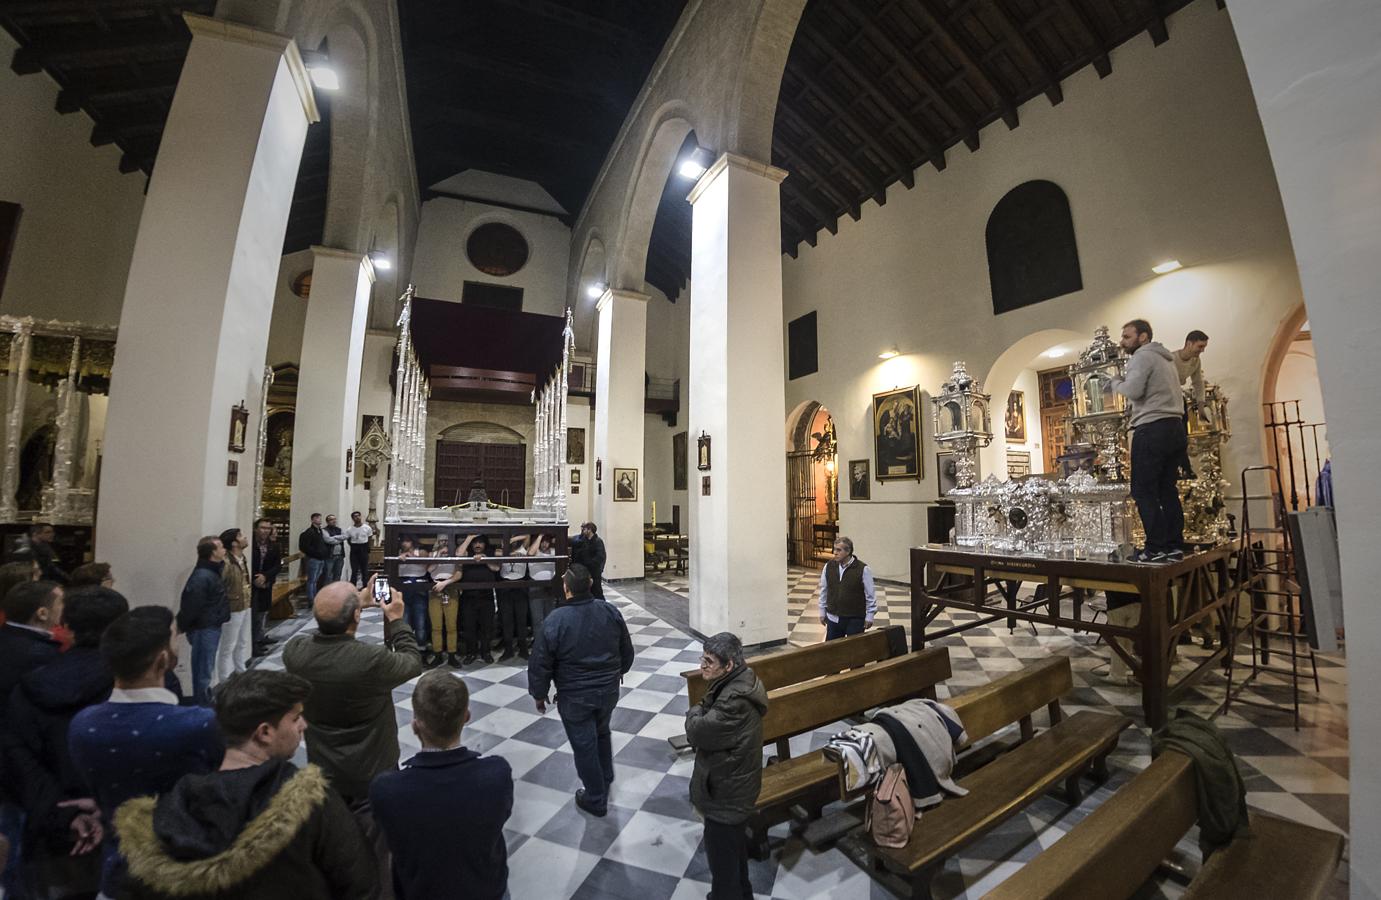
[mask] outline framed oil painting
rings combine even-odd
[[[567,431],[567,457],[566,461],[568,465],[585,465],[586,452],[585,445],[585,428],[569,427]]]
[[[613,468],[614,502],[633,502],[638,500],[638,470],[634,468]]]
[[[673,443],[673,490],[680,491],[687,491],[688,449],[688,433],[683,431],[674,435],[672,439]]]
[[[1005,427],[1005,435],[1008,441],[1025,442],[1026,438],[1026,412],[1024,402],[1024,392],[1014,390],[1009,393],[1004,417]]]
[[[920,480],[923,474],[920,450],[921,445],[918,385],[873,395],[873,434],[875,447],[876,479],[880,481],[904,479]]]
[[[870,463],[869,459],[848,460],[849,500],[870,500],[871,482]]]
[[[572,468],[570,471],[570,484],[574,486],[581,484],[581,470],[577,468]]]

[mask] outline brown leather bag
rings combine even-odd
[[[901,764],[892,764],[887,768],[869,801],[865,817],[865,825],[875,844],[882,847],[901,848],[908,843],[915,820],[915,810],[904,768]]]

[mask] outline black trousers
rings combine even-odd
[[[524,588],[500,588],[498,592],[498,607],[502,637],[505,646],[510,652],[526,644],[528,623],[528,590]]]
[[[494,593],[491,589],[483,591],[463,591],[460,596],[462,625],[462,636],[464,640],[467,655],[482,655],[490,652],[494,628]]]
[[[267,617],[269,613],[272,601],[272,588],[252,588],[251,615],[252,646],[256,649],[264,644],[267,628]]]
[[[602,572],[595,572],[591,572],[592,579],[591,596],[600,599],[605,599],[602,587]]]
[[[1160,419],[1135,427],[1132,440],[1132,464],[1130,493],[1136,504],[1146,536],[1145,549],[1150,552],[1183,550],[1184,517],[1177,486],[1178,469],[1185,452],[1187,440],[1184,424],[1179,417]]]
[[[362,588],[367,583],[369,563],[369,543],[365,543],[350,543],[349,548],[349,557],[351,572],[351,582]]]
[[[707,860],[711,875],[711,896],[717,900],[753,900],[753,891],[749,876],[747,835],[743,824],[732,825],[706,819],[705,823],[704,842]]]

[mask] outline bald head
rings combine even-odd
[[[351,633],[358,622],[359,606],[359,597],[356,589],[350,582],[339,581],[329,584],[317,592],[314,602],[313,611],[320,634],[333,635]]]

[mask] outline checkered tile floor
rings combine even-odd
[[[516,803],[507,831],[510,854],[510,890],[512,898],[635,898],[639,900],[687,900],[707,894],[709,876],[701,844],[702,826],[688,800],[692,758],[675,754],[665,738],[681,733],[687,700],[679,673],[698,664],[699,643],[607,586],[607,596],[622,609],[638,653],[613,720],[616,771],[609,816],[601,821],[581,814],[571,801],[579,780],[556,713],[538,715],[526,693],[526,669],[506,663],[460,670],[472,692],[472,722],[463,734],[466,747],[507,758],[515,774]],[[1319,827],[1347,831],[1348,770],[1344,666],[1320,656],[1321,694],[1305,693],[1304,728],[1295,733],[1288,715],[1239,706],[1216,721],[1242,760],[1250,805]],[[1113,777],[1074,809],[1047,795],[948,863],[934,884],[937,898],[978,898],[1058,838],[1149,762],[1149,736],[1143,728],[1126,731],[1112,761]],[[950,650],[954,677],[939,690],[942,697],[1055,653],[1072,657],[1077,685],[1067,707],[1118,710],[1140,719],[1139,697],[1132,690],[1105,685],[1094,672],[1105,660],[1092,636],[1021,625],[1010,635],[1002,622],[941,640]],[[811,850],[784,825],[773,830],[771,858],[750,864],[754,888],[761,898],[884,898],[900,892],[900,883],[878,879],[856,863],[849,839],[819,853]],[[793,643],[821,640],[814,595],[819,573],[793,569],[789,600]],[[909,596],[904,588],[879,586],[878,624],[909,624]],[[395,691],[400,740],[405,759],[418,747],[410,728],[412,683]],[[1207,715],[1222,701],[1221,680],[1209,678],[1187,705]],[[658,575],[638,588],[687,597],[686,580]],[[794,754],[820,747],[840,725],[792,739]],[[358,630],[361,640],[381,641],[383,623],[371,609]],[[1176,898],[1183,886],[1168,881],[1149,887],[1138,896]],[[1198,865],[1194,832],[1178,848],[1189,869]],[[1288,690],[1273,678],[1258,689],[1261,695],[1288,700]],[[277,652],[260,665],[282,666]],[[1341,881],[1335,895],[1346,896]]]

